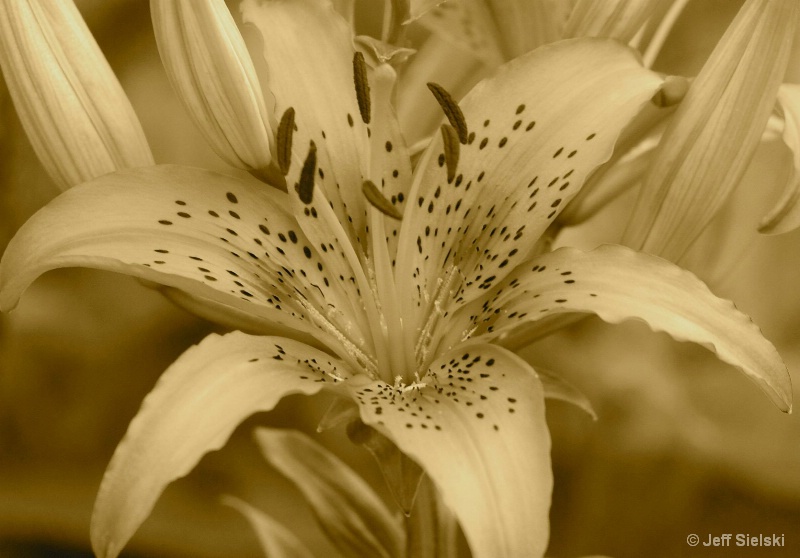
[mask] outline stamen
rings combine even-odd
[[[354,359],[358,362],[363,364],[366,371],[369,376],[374,379],[378,378],[378,368],[375,361],[315,308],[313,304],[305,300],[300,299],[299,303],[315,323],[319,327],[335,338],[341,344],[344,349],[344,355],[340,354],[341,358],[346,358]]]
[[[448,92],[441,86],[430,81],[427,85],[440,105],[446,117],[458,133],[459,143],[466,144],[468,140],[468,130],[466,121],[462,112],[459,106]]]
[[[401,220],[402,216],[398,210],[390,201],[386,199],[375,184],[369,180],[365,180],[362,186],[362,191],[370,204],[384,214],[394,219]]]
[[[316,147],[313,139],[310,143],[309,151],[301,172],[297,189],[298,194],[301,201],[306,204],[310,204],[313,198],[313,193],[316,168]]]
[[[359,110],[363,121],[366,125],[370,123],[371,116],[370,112],[371,108],[370,91],[369,83],[367,77],[367,71],[364,57],[361,52],[355,52],[353,60],[353,67],[355,88]]]
[[[288,174],[291,162],[292,136],[293,138],[295,111],[293,107],[289,107],[283,114],[279,124],[277,136],[277,147],[276,147],[278,163],[280,170],[284,176]]]
[[[452,292],[457,289],[459,282],[463,280],[463,275],[458,267],[451,265],[446,272],[443,278],[437,280],[438,285],[433,300],[433,306],[430,310],[425,324],[421,330],[414,349],[417,361],[418,370],[426,369],[432,349],[439,341],[446,330],[445,326],[436,328],[437,322],[445,316],[444,308],[448,300],[452,299]]]
[[[446,166],[448,183],[452,182],[455,176],[459,159],[460,151],[460,144],[459,144],[456,130],[448,124],[443,124],[441,128]]]

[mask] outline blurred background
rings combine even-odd
[[[526,349],[525,356],[535,364],[561,373],[590,399],[599,417],[596,422],[572,406],[555,401],[548,407],[556,479],[549,556],[562,557],[603,554],[620,558],[692,556],[799,557],[800,551],[800,418],[781,414],[754,385],[700,347],[680,344],[635,322],[613,327],[589,318]],[[108,460],[142,401],[162,371],[187,348],[216,328],[176,307],[156,292],[127,277],[88,270],[62,270],[49,273],[32,286],[15,312],[0,316],[0,557],[91,557],[88,532],[92,503]],[[295,398],[241,425],[225,449],[207,456],[193,473],[171,485],[122,556],[183,557],[260,556],[259,545],[242,518],[219,502],[221,494],[236,494],[274,514],[329,556],[300,496],[263,463],[251,439],[252,428],[261,423],[313,432],[329,401],[319,398]],[[754,225],[770,204],[757,194],[775,189],[770,179],[791,160],[781,145],[772,142],[760,150],[726,218],[736,218],[736,239],[726,243],[708,233],[688,265],[711,283],[716,294],[735,300],[740,309],[751,315],[784,356],[797,384],[800,370],[800,233],[758,238]],[[79,7],[137,111],[157,161],[224,169],[224,165],[202,140],[169,86],[155,47],[147,2],[140,0],[80,0]],[[4,84],[0,86],[0,245],[4,246],[26,219],[58,193],[38,162],[19,124]],[[690,1],[655,67],[667,73],[695,74],[742,2],[735,0]],[[570,243],[588,247],[616,237],[634,198],[627,195],[568,237]],[[691,532],[705,538],[724,533],[785,534],[786,548],[689,548],[685,541]],[[385,496],[379,474],[369,458],[335,431],[316,436],[360,472]],[[377,17],[361,16],[361,31],[380,26]],[[800,78],[797,55],[788,80]],[[710,258],[722,263],[711,272],[703,265]]]

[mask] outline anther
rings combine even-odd
[[[364,57],[361,52],[355,52],[353,62],[354,81],[358,105],[362,119],[365,124],[369,124],[371,118],[370,109],[371,111],[370,90],[369,83],[367,77],[367,71]]]
[[[459,160],[460,150],[460,145],[458,139],[456,130],[448,124],[441,125],[441,131],[443,142],[444,155],[446,164],[447,176],[448,183],[452,182],[455,176]]]
[[[362,191],[369,203],[374,207],[386,215],[390,217],[398,220],[402,219],[402,216],[396,207],[387,200],[372,181],[366,179],[362,186]]]
[[[449,93],[441,86],[430,81],[427,85],[440,105],[445,115],[448,119],[450,123],[457,132],[460,143],[466,144],[468,140],[468,131],[467,124],[461,109]]]
[[[309,151],[302,168],[297,188],[297,192],[301,201],[306,204],[310,204],[313,198],[313,193],[316,168],[316,146],[312,139],[310,143]]]
[[[277,157],[280,170],[284,176],[288,174],[291,162],[291,154],[292,140],[294,128],[294,123],[295,111],[293,107],[289,107],[283,114],[279,124],[277,136]]]

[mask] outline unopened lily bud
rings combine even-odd
[[[160,55],[171,83],[193,119],[215,152],[230,165],[263,174],[272,160],[270,149],[273,137],[268,114],[255,69],[243,39],[223,0],[151,0],[151,9],[154,29]]]
[[[62,190],[121,168],[152,165],[153,159],[139,122],[124,92],[72,1],[0,0],[0,65],[18,115],[36,153],[48,173]]]
[[[644,178],[641,192],[623,240],[627,245],[653,253],[674,261],[679,260],[716,214],[741,179],[754,153],[774,106],[777,92],[786,69],[794,34],[800,22],[800,4],[795,0],[747,0],[682,100],[656,151],[653,162]]]

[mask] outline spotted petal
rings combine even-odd
[[[601,2],[594,0],[577,0],[564,29],[563,38],[589,36],[614,38],[626,43],[630,42],[649,18],[671,4],[674,0],[605,0]]]
[[[292,135],[293,157],[287,180],[290,187],[297,182],[311,141],[317,148],[317,185],[333,205],[339,221],[345,225],[354,245],[366,244],[365,231],[366,205],[360,189],[369,164],[366,156],[368,141],[367,125],[362,121],[354,85],[353,57],[355,52],[352,31],[346,21],[338,14],[327,0],[267,1],[245,0],[241,5],[243,20],[256,26],[262,36],[264,57],[269,68],[269,88],[275,99],[275,115],[281,115],[290,107],[294,108],[296,129]]]
[[[328,270],[328,262],[340,255],[329,254],[306,238],[291,212],[289,196],[248,177],[238,178],[204,170],[175,166],[156,166],[110,174],[66,192],[30,219],[11,242],[0,265],[0,305],[7,309],[15,305],[23,290],[40,274],[55,267],[82,266],[117,271],[183,290],[195,297],[216,303],[217,311],[231,306],[238,314],[249,314],[253,320],[281,324],[309,333],[317,323],[318,338],[324,342],[334,323],[349,335],[354,347],[361,347],[358,310],[353,310],[348,274],[342,279]],[[313,310],[313,306],[330,309],[325,318]],[[329,338],[332,347],[340,343]]]
[[[403,539],[399,523],[365,481],[339,459],[306,436],[294,431],[261,428],[256,433],[256,440],[265,459],[294,483],[303,494],[324,531],[332,542],[347,556],[365,556],[386,558],[403,556]]]
[[[617,42],[599,39],[579,39],[548,45],[503,66],[496,75],[475,87],[460,104],[469,130],[466,146],[461,144],[457,174],[448,181],[442,139],[434,140],[418,166],[402,226],[397,271],[408,275],[399,283],[407,289],[402,298],[416,316],[405,321],[419,327],[428,307],[432,306],[448,277],[460,276],[461,288],[456,292],[457,304],[474,298],[498,281],[531,253],[537,240],[581,186],[589,173],[609,158],[620,131],[657,90],[662,80],[641,66],[635,53]]]
[[[677,340],[695,342],[715,352],[717,357],[741,370],[761,388],[781,410],[789,411],[791,407],[791,382],[786,368],[774,346],[764,338],[757,326],[730,302],[715,297],[702,282],[690,273],[662,259],[619,246],[606,245],[589,252],[564,248],[535,258],[512,274],[493,291],[460,311],[453,329],[459,331],[471,330],[476,337],[483,339],[496,338],[522,324],[565,312],[581,312],[594,313],[607,322],[618,323],[628,319],[642,320],[656,331],[664,331]]]
[[[162,376],[131,423],[125,437],[115,451],[100,488],[91,522],[92,545],[97,557],[115,558],[147,516],[164,488],[172,481],[187,474],[206,452],[221,448],[235,427],[251,414],[272,409],[284,396],[294,393],[313,394],[347,374],[346,370],[326,354],[298,342],[278,337],[259,337],[235,332],[224,336],[212,335],[183,354]]]
[[[381,382],[348,384],[361,408],[362,420],[392,439],[400,448],[424,468],[459,521],[475,558],[506,558],[543,555],[548,539],[548,517],[552,485],[549,453],[550,441],[545,421],[542,387],[532,368],[514,354],[493,345],[474,344],[453,349],[434,362],[423,380],[425,387],[399,389]]]

